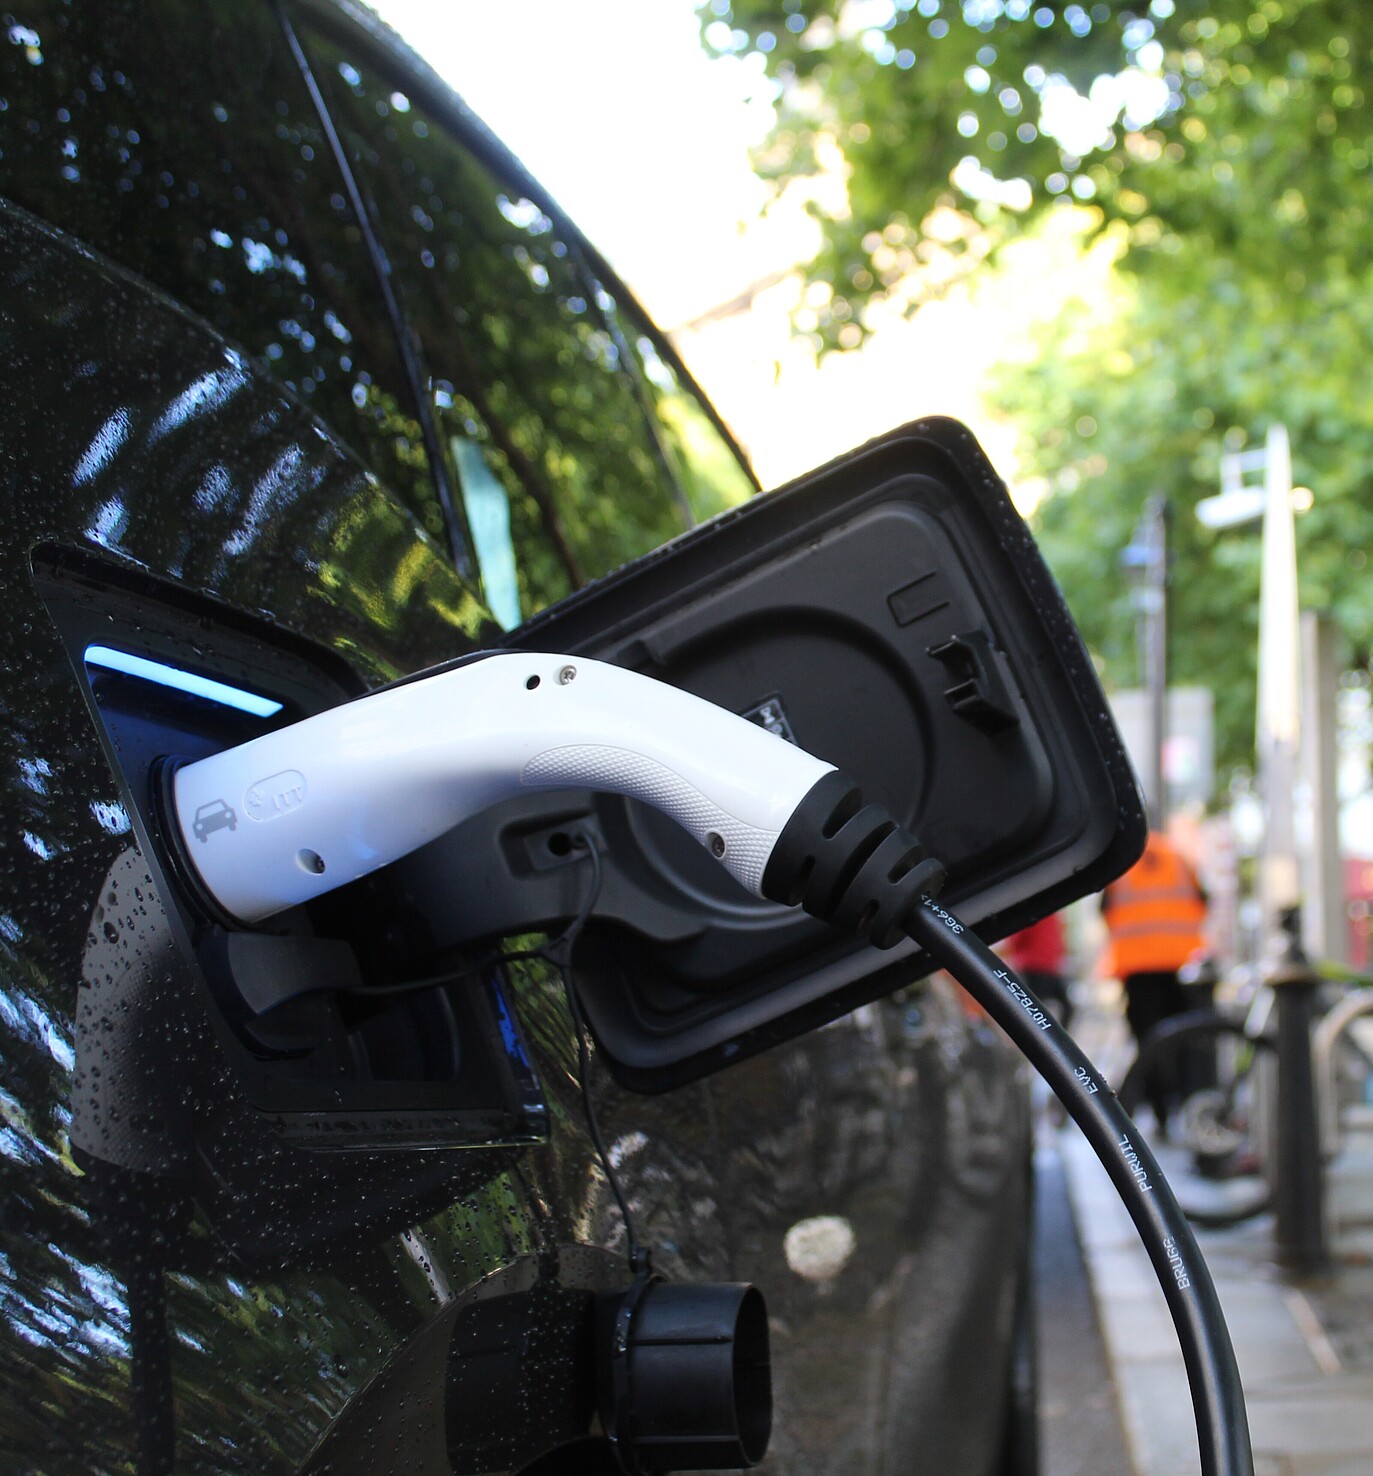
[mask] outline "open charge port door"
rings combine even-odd
[[[954,421],[919,421],[691,532],[546,611],[509,636],[513,646],[607,660],[683,688],[750,719],[837,766],[911,830],[949,870],[944,899],[987,937],[999,937],[1100,886],[1132,858],[1144,829],[1137,788],[1079,635],[1025,525],[970,434]],[[524,797],[469,820],[404,863],[408,887],[451,945],[572,915],[588,883],[589,862],[568,838],[590,828],[604,857],[604,882],[578,957],[589,1016],[614,1072],[636,1089],[662,1090],[846,1012],[928,970],[909,943],[884,952],[843,940],[801,912],[747,896],[669,818],[633,801],[588,793]]]

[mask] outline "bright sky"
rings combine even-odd
[[[693,0],[372,0],[373,7],[439,71],[518,156],[626,278],[660,323],[669,324],[713,304],[701,296],[738,240],[742,222],[755,218],[766,193],[748,163],[749,146],[762,138],[772,118],[769,104],[745,100],[760,79],[754,69],[735,59],[710,60],[702,50]]]
[[[748,153],[772,121],[766,81],[747,59],[709,59],[702,50],[693,0],[372,0],[375,9],[411,43],[507,143],[617,268],[660,325],[672,330],[790,270],[814,251],[817,238],[799,192],[759,219],[768,192],[752,172]],[[750,309],[674,335],[679,351],[749,452],[764,485],[775,485],[908,420],[930,413],[950,414],[970,424],[1001,471],[1015,483],[1011,431],[986,417],[979,392],[989,366],[1005,356],[1023,357],[1024,324],[1082,282],[1067,238],[1042,251],[1024,278],[924,309],[914,322],[888,321],[862,352],[831,356],[821,364],[791,334],[790,313],[800,286],[795,279],[780,281],[754,297]]]

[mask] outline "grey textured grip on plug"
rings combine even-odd
[[[529,761],[521,772],[521,782],[535,788],[585,786],[642,801],[675,821],[715,854],[722,867],[755,896],[762,896],[762,875],[779,833],[761,830],[726,812],[670,767],[636,752],[607,745],[567,745],[545,751]],[[710,842],[717,835],[725,848],[720,855]]]

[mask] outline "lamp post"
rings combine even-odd
[[[1266,444],[1265,505],[1263,517],[1258,676],[1257,759],[1267,812],[1262,879],[1264,908],[1271,920],[1300,901],[1300,877],[1297,854],[1293,798],[1298,778],[1298,747],[1300,736],[1300,632],[1290,452],[1286,428],[1278,424],[1269,430]]]
[[[1147,695],[1148,729],[1147,769],[1144,776],[1150,828],[1161,831],[1167,820],[1167,805],[1164,749],[1166,738],[1168,537],[1171,508],[1167,498],[1157,494],[1147,500],[1130,542],[1119,557],[1122,566],[1136,581],[1131,600],[1137,615],[1137,636],[1142,685]]]
[[[1282,913],[1298,904],[1300,891],[1293,798],[1298,776],[1297,760],[1300,737],[1299,622],[1290,446],[1286,427],[1278,423],[1269,428],[1263,449],[1221,457],[1222,491],[1196,505],[1198,520],[1211,529],[1234,528],[1262,519],[1256,741],[1259,789],[1266,817],[1260,858],[1260,894],[1264,941],[1271,945],[1279,938]],[[1262,472],[1261,486],[1246,483],[1246,473]]]
[[[1300,630],[1290,450],[1286,427],[1275,424],[1268,432],[1261,457],[1249,452],[1243,464],[1222,465],[1223,493],[1198,505],[1198,516],[1211,527],[1235,526],[1252,520],[1256,492],[1262,523],[1256,738],[1259,785],[1266,816],[1259,877],[1265,944],[1273,951],[1283,938],[1282,917],[1301,901],[1293,797],[1297,779],[1300,732]],[[1286,954],[1268,975],[1277,1003],[1277,1097],[1274,1188],[1275,1236],[1279,1260],[1290,1269],[1310,1274],[1326,1264],[1323,1211],[1324,1184],[1309,1036],[1320,980],[1305,962],[1295,930],[1286,937]],[[1262,489],[1243,486],[1243,471],[1262,468]]]

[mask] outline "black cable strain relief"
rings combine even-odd
[[[906,936],[906,920],[921,903],[922,896],[933,896],[942,888],[946,874],[942,863],[928,856],[909,834],[897,828],[857,872],[831,918],[838,929],[866,938],[873,946],[884,949],[892,947]]]
[[[861,806],[861,790],[839,770],[831,770],[819,779],[801,801],[778,837],[763,872],[759,888],[765,897],[789,906],[799,904],[816,862],[826,828],[831,826],[833,817],[842,814],[845,807],[855,813]]]
[[[945,880],[945,869],[879,805],[863,805],[860,788],[837,770],[823,776],[801,802],[777,840],[762,877],[761,890],[770,899],[796,906],[852,935],[863,937],[879,948],[890,948],[905,935],[904,922],[923,896],[936,894]]]
[[[802,890],[801,907],[813,916],[831,919],[842,902],[859,870],[896,827],[883,806],[865,805],[841,824],[832,836],[821,836],[809,877]]]

